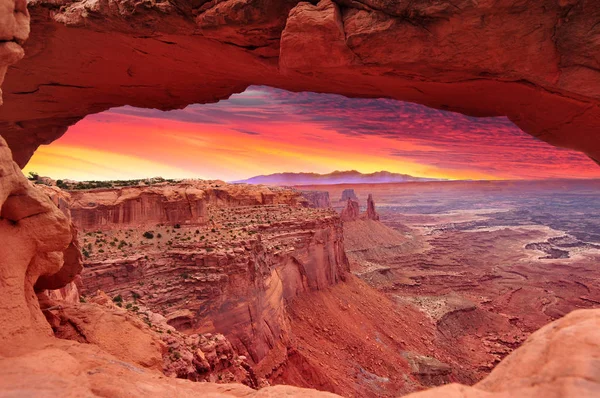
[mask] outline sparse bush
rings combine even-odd
[[[152,239],[154,238],[154,234],[151,232],[150,231],[146,231],[145,233],[144,231],[143,237],[147,239]]]
[[[172,227],[176,229],[182,228],[181,227],[181,225],[180,224],[176,224]]]
[[[123,301],[123,299],[121,295],[120,294],[114,297],[113,298],[113,302],[118,303],[122,303]]]

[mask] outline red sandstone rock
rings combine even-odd
[[[27,180],[12,159],[10,151],[4,141],[0,138],[0,202],[2,206],[0,224],[0,235],[2,243],[0,247],[0,278],[3,287],[0,291],[0,300],[4,308],[0,312],[0,320],[4,326],[0,334],[0,353],[15,351],[22,342],[33,339],[41,340],[51,335],[51,331],[40,310],[34,291],[34,286],[41,277],[55,281],[54,287],[58,288],[64,286],[76,277],[76,272],[81,269],[80,257],[72,255],[72,249],[76,244],[73,238],[74,230],[70,227],[68,219],[50,200],[42,191]]]
[[[598,22],[600,7],[594,0],[571,2],[536,0],[523,6],[507,0],[492,3],[468,1],[398,2],[379,0],[324,0],[317,4],[293,1],[232,0],[191,3],[146,2],[143,8],[127,0],[67,2],[62,6],[43,0],[29,3],[33,30],[26,46],[26,57],[17,68],[10,69],[3,87],[5,103],[0,110],[0,128],[20,165],[24,165],[38,145],[52,142],[85,115],[125,104],[163,109],[180,108],[188,104],[214,101],[243,90],[250,84],[268,85],[297,91],[334,92],[350,96],[396,98],[476,116],[506,115],[525,131],[552,144],[576,149],[600,159],[600,145],[595,127],[600,116],[600,80],[598,76]],[[20,49],[5,60],[1,64],[13,63],[20,55]],[[1,18],[13,19],[10,5]],[[171,73],[157,74],[155,70],[167,70]]]
[[[346,206],[342,211],[340,216],[343,222],[353,221],[357,220],[360,216],[359,204],[358,202],[351,199],[348,199]]]
[[[202,225],[208,223],[208,205],[223,207],[249,205],[301,204],[307,201],[297,192],[274,187],[227,184],[221,181],[201,181],[187,180],[180,183],[157,186],[141,187],[136,186],[110,189],[74,190],[61,196],[61,205],[67,208],[75,225],[80,229],[91,230],[144,226],[151,226],[162,223],[173,225],[177,224]]]
[[[344,251],[341,222],[334,210],[306,208],[306,199],[297,190],[199,181],[186,181],[181,183],[161,186],[71,191],[68,211],[73,217],[74,222],[84,226],[80,236],[86,255],[82,294],[87,295],[99,289],[129,301],[138,299],[149,309],[164,316],[168,324],[187,333],[223,333],[231,340],[237,352],[246,355],[254,364],[285,350],[290,328],[286,319],[285,301],[307,292],[323,289],[344,279],[349,267]],[[179,229],[171,223],[157,224],[166,203],[182,203],[179,207],[185,210],[187,203],[178,192],[195,189],[203,212],[203,219],[212,221],[200,223],[186,211],[178,213]],[[152,193],[157,212],[130,211],[139,214],[134,223],[113,223],[111,229],[106,229],[107,214],[122,214],[125,202],[140,207],[140,197]]]
[[[358,197],[357,197],[355,192],[354,189],[344,189],[342,192],[341,196],[340,201],[346,201],[350,199],[357,201],[358,201]]]
[[[365,213],[366,218],[371,220],[378,221],[379,221],[379,215],[376,210],[375,208],[375,204],[373,199],[372,194],[368,194],[366,214]]]
[[[308,202],[309,207],[318,208],[330,208],[331,204],[330,200],[329,193],[325,191],[301,191],[301,194]]]

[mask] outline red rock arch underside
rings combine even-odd
[[[35,391],[70,391],[72,395],[124,397],[144,395],[193,397],[199,395],[260,397],[271,396],[325,397],[333,395],[279,386],[257,391],[238,385],[196,384],[162,377],[160,373],[128,364],[92,345],[56,339],[41,310],[35,289],[56,289],[74,279],[81,269],[81,256],[69,218],[42,191],[28,182],[20,171],[39,145],[51,143],[85,115],[123,105],[171,109],[222,99],[255,83],[297,91],[329,92],[359,97],[389,97],[477,116],[506,115],[523,130],[550,143],[583,151],[596,160],[600,159],[600,143],[596,130],[600,122],[600,4],[595,0],[326,0],[300,3],[296,0],[82,0],[0,0],[0,82],[5,102],[0,111],[0,301],[0,386],[11,395],[35,395]],[[598,390],[599,376],[592,363],[600,351],[597,334],[600,323],[600,310],[577,311],[539,330],[520,348],[498,365],[492,374],[472,388],[454,384],[414,395],[421,397],[592,396]],[[152,344],[142,341],[135,349]]]
[[[600,5],[594,0],[426,0],[407,2],[384,0],[324,0],[318,3],[289,0],[136,1],[130,0],[55,1],[42,0],[30,2],[31,34],[24,47],[25,58],[9,69],[3,86],[5,103],[0,109],[0,132],[7,141],[18,164],[23,167],[39,145],[53,142],[71,125],[88,114],[123,105],[170,109],[220,100],[253,84],[266,85],[297,91],[329,92],[358,97],[389,97],[477,116],[507,116],[526,132],[552,144],[585,152],[594,159],[600,159],[600,141],[597,135],[600,117]],[[1,38],[24,38],[23,17],[5,25]],[[24,16],[23,0],[17,0],[17,16]],[[2,57],[10,63],[17,59],[14,55]]]

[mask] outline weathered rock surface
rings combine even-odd
[[[354,221],[360,218],[360,214],[359,203],[356,201],[349,198],[346,205],[342,211],[340,216],[343,222]]]
[[[40,310],[35,294],[36,290],[57,289],[66,285],[75,278],[81,270],[81,256],[75,236],[76,232],[70,224],[68,219],[50,200],[44,193],[29,182],[12,160],[11,153],[4,141],[0,137],[0,201],[1,205],[0,222],[0,278],[2,285],[0,292],[0,320],[4,326],[0,332],[0,354],[18,344],[33,339],[51,336],[51,331]]]
[[[11,68],[3,85],[5,105],[0,109],[0,131],[11,147],[19,165],[24,166],[38,145],[50,143],[64,133],[67,127],[88,114],[123,105],[172,109],[195,103],[211,102],[244,90],[250,84],[268,85],[298,91],[332,92],[352,96],[396,98],[476,116],[506,115],[528,133],[552,144],[581,150],[595,159],[600,159],[600,143],[596,129],[600,117],[599,38],[600,5],[594,0],[474,1],[399,2],[375,0],[323,0],[317,4],[294,0],[284,1],[235,0],[167,3],[150,1],[141,6],[128,0],[60,2],[41,0],[29,2],[32,31],[25,47],[26,56],[17,67]],[[23,55],[19,44],[27,35],[27,14],[24,1],[6,0],[1,10],[2,36],[0,64],[3,70]]]
[[[87,295],[101,289],[119,300],[138,301],[151,310],[165,316],[168,324],[187,333],[223,333],[230,339],[237,351],[256,363],[285,351],[289,332],[285,303],[292,298],[309,291],[324,289],[343,280],[349,268],[343,246],[342,225],[339,217],[332,209],[314,209],[306,206],[306,200],[296,190],[220,183],[218,188],[211,187],[209,182],[196,181],[193,187],[202,194],[205,224],[190,224],[184,217],[181,224],[141,223],[125,225],[126,228],[101,230],[106,218],[93,216],[94,208],[85,208],[86,220],[97,220],[98,224],[91,222],[81,230],[81,239],[86,257],[82,293]],[[124,188],[111,190],[71,191],[71,213],[75,222],[81,223],[81,203],[97,203],[122,192]],[[155,195],[163,197],[186,188],[188,183],[151,188]],[[101,211],[107,215],[120,209],[121,203],[110,204],[107,200]],[[148,189],[132,188],[137,192]]]
[[[176,184],[163,184],[159,186],[129,187],[87,190],[72,190],[63,194],[62,205],[67,206],[73,222],[78,228],[86,230],[135,227],[146,225],[151,226],[162,223],[173,225],[178,224],[201,225],[209,223],[208,210],[209,205],[224,207],[235,206],[270,205],[285,204],[294,205],[307,203],[306,199],[297,192],[274,187],[227,184],[221,181],[187,180]]]
[[[358,201],[358,197],[357,197],[355,192],[354,189],[344,189],[342,192],[340,200],[342,202],[344,202],[351,199],[352,200]]]
[[[371,220],[378,221],[379,221],[379,215],[375,209],[375,205],[372,194],[368,194],[366,214],[365,213],[366,218]]]
[[[308,191],[305,190],[301,191],[302,196],[308,201],[309,207],[316,208],[331,208],[331,203],[329,193],[326,191]]]
[[[598,328],[600,324],[600,310],[578,310],[544,327],[531,335],[525,343],[502,361],[484,380],[472,387],[454,384],[406,396],[413,398],[446,397],[488,397],[492,398],[501,397],[595,397],[600,389],[600,377],[596,367],[600,345],[598,338]]]

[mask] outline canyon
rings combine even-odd
[[[532,332],[576,309],[595,308],[600,300],[597,264],[600,259],[599,234],[600,219],[596,216],[600,189],[599,181],[552,181],[492,182],[453,182],[317,186],[336,197],[351,187],[362,201],[373,195],[377,198],[380,223],[364,218],[344,223],[344,238],[351,271],[372,287],[397,303],[408,304],[419,309],[433,325],[427,328],[435,332],[429,338],[436,348],[434,357],[452,367],[454,376],[464,383],[471,384],[482,378],[508,354],[521,345]],[[343,211],[340,203],[334,206]]]
[[[596,280],[579,280],[571,275],[596,271],[580,262],[596,249],[589,241],[593,233],[579,230],[563,218],[547,229],[518,226],[520,215],[513,211],[452,214],[464,217],[463,223],[448,222],[448,216],[392,216],[378,209],[385,226],[372,217],[343,220],[330,209],[320,209],[324,196],[310,202],[295,191],[223,186],[216,181],[181,187],[133,188],[72,194],[31,184],[20,171],[39,145],[51,143],[85,115],[122,105],[170,109],[222,99],[253,84],[356,96],[397,98],[475,116],[506,115],[526,132],[555,145],[580,150],[598,161],[600,149],[596,128],[600,114],[597,60],[600,8],[593,0],[460,2],[326,1],[318,2],[231,0],[205,2],[47,1],[3,0],[0,4],[0,80],[3,102],[0,112],[0,274],[1,288],[0,375],[3,396],[127,396],[334,397],[332,393],[276,384],[293,384],[350,396],[387,396],[410,393],[430,385],[451,384],[410,395],[416,397],[595,396],[600,384],[598,370],[600,313],[591,307],[598,303]],[[524,255],[521,244],[514,246],[518,267],[487,270],[479,260],[507,236],[531,248],[531,256]],[[472,251],[457,258],[449,243],[473,239]],[[398,247],[406,251],[386,271],[377,260],[392,258]],[[97,292],[78,297],[92,281],[115,296]],[[414,252],[431,249],[432,264],[422,264]],[[450,297],[440,290],[440,283],[472,297]],[[545,272],[545,262],[565,257],[568,265],[551,264],[558,273]],[[505,327],[502,338],[490,340],[489,325]],[[484,346],[475,357],[460,350]],[[358,245],[345,252],[344,237]],[[525,317],[509,314],[529,307]],[[184,273],[170,267],[181,260]],[[368,240],[356,233],[368,227]],[[527,218],[542,217],[532,209]],[[473,238],[472,229],[485,233]]]
[[[523,225],[515,230],[478,231],[473,221],[489,227],[484,208],[475,214],[430,216],[425,230],[420,219],[408,221],[410,213],[400,213],[401,224],[391,207],[414,186],[382,184],[347,186],[320,186],[330,190],[321,193],[308,186],[300,189],[228,184],[221,181],[186,180],[141,186],[63,191],[39,184],[80,229],[85,268],[77,285],[83,301],[98,302],[144,322],[169,345],[161,369],[165,374],[193,380],[243,383],[254,388],[280,383],[334,392],[343,396],[395,396],[454,382],[473,384],[485,378],[500,362],[541,326],[577,308],[593,308],[600,299],[600,289],[592,276],[600,254],[592,244],[581,246],[580,241],[551,238],[561,234]],[[517,254],[539,248],[527,246],[545,236],[558,245],[564,244],[595,260],[582,259],[543,274],[537,266],[518,259]],[[77,324],[76,340],[99,328],[80,321],[82,308],[56,311],[55,336],[74,340],[74,333],[64,325]],[[330,207],[315,208],[306,197],[344,197],[366,198],[362,205],[349,198],[339,214]],[[196,352],[187,341],[210,341],[215,335],[222,344],[219,355]],[[147,220],[104,216],[108,214],[144,214],[140,209],[147,209]],[[568,284],[562,267],[578,275]],[[382,199],[383,207],[376,209],[373,192]],[[166,222],[173,209],[187,209]],[[456,182],[443,192],[460,191]],[[202,218],[188,209],[201,208]],[[451,224],[458,234],[445,222],[449,219],[460,223]],[[191,191],[197,200],[190,202]]]

